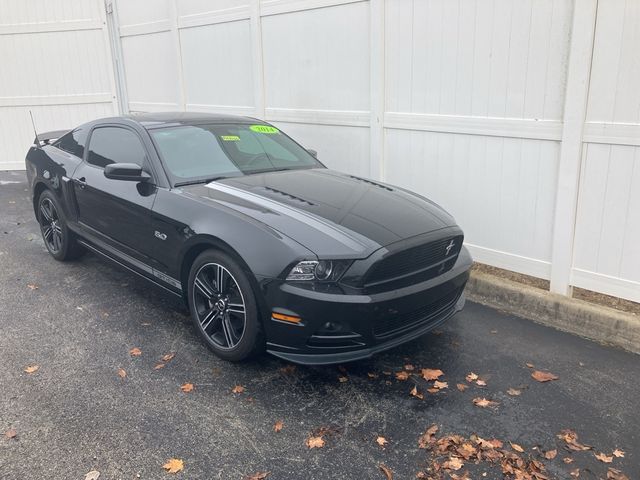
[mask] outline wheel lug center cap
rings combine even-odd
[[[224,299],[219,299],[216,303],[216,308],[220,311],[222,311],[226,309],[227,303]]]

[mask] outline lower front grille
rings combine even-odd
[[[379,319],[374,326],[374,335],[379,338],[401,333],[405,331],[418,328],[427,324],[454,307],[462,292],[462,289],[456,289],[433,302],[408,313]]]

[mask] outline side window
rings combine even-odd
[[[78,128],[64,135],[54,143],[54,146],[66,152],[81,158],[83,157],[87,135],[86,129],[82,128]]]
[[[100,127],[93,130],[90,140],[87,161],[91,164],[98,167],[103,168],[107,165],[114,163],[133,163],[144,167],[145,159],[145,150],[138,136],[134,133],[124,128],[114,127]]]

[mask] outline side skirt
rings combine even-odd
[[[94,245],[83,239],[78,239],[78,243],[90,250],[110,260],[120,266],[148,281],[153,284],[178,297],[182,298],[182,291],[180,283],[171,277],[160,272],[157,272],[147,265],[137,261],[135,261],[136,267],[141,269],[148,273],[156,276],[163,281],[170,284],[180,291],[176,291],[158,282],[144,274],[129,266],[124,254],[113,249],[102,249]],[[116,256],[121,257],[121,259],[115,258]],[[109,251],[108,254],[105,250]]]

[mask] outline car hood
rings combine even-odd
[[[186,193],[215,201],[251,217],[273,228],[308,248],[322,258],[365,257],[381,247],[419,235],[455,225],[454,219],[440,207],[425,198],[402,189],[366,179],[326,169],[305,169],[257,174],[224,179],[204,185],[185,187]]]

